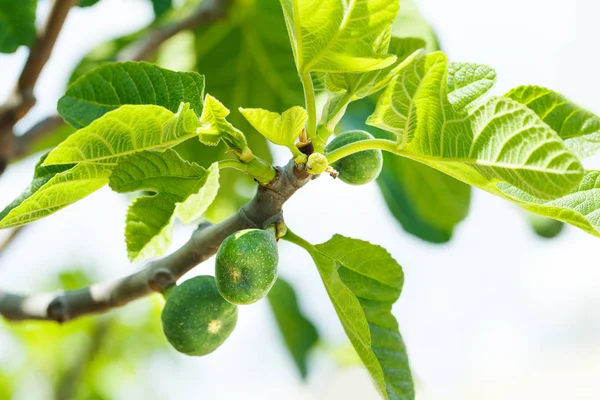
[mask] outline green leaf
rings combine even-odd
[[[393,37],[390,42],[388,52],[397,56],[396,62],[382,69],[378,70],[360,73],[330,73],[326,74],[326,85],[328,90],[335,93],[342,93],[349,92],[352,96],[352,100],[363,98],[384,88],[392,78],[401,68],[401,63],[416,51],[425,47],[425,43],[422,39],[414,38],[404,38],[402,39]]]
[[[215,199],[219,190],[219,168],[218,163],[214,162],[208,169],[208,175],[205,183],[198,192],[189,196],[186,201],[177,205],[175,212],[176,217],[185,224],[189,224],[201,217],[204,214]]]
[[[448,70],[448,99],[457,111],[460,111],[476,105],[478,100],[490,90],[495,83],[496,77],[496,71],[489,67],[484,65],[469,63],[450,63]]]
[[[507,184],[499,185],[498,189],[506,198],[516,203],[523,208],[534,213],[568,223],[596,236],[600,236],[600,171],[587,171],[581,183],[566,196],[550,201],[538,198]]]
[[[467,217],[470,206],[471,191],[469,186],[439,171],[420,163],[388,153],[384,153],[384,166],[377,182],[390,211],[406,231],[424,240],[434,243],[445,243],[451,239],[455,226]]]
[[[45,217],[83,198],[99,189],[107,183],[111,171],[108,167],[95,164],[65,165],[44,167],[42,164],[46,156],[45,154],[36,167],[32,183],[21,195],[0,213],[0,229],[22,226]]]
[[[526,106],[532,110],[559,135],[572,150],[581,158],[586,158],[600,151],[600,118],[587,110],[575,104],[562,95],[546,88],[535,86],[520,86],[510,91],[506,96]]]
[[[36,35],[36,29],[35,24],[37,0],[25,0],[21,1],[7,0],[0,0],[0,52],[5,53],[13,53],[22,45],[30,46]]]
[[[404,280],[402,268],[385,249],[367,242],[337,235],[323,244],[313,246],[305,245],[315,262],[327,291],[347,335],[372,377],[381,395],[386,399],[410,400],[414,399],[414,389],[406,349],[399,331],[397,322],[391,312],[392,306],[399,298]]]
[[[80,7],[89,7],[94,5],[100,1],[98,0],[80,0],[78,4],[76,4]]]
[[[307,360],[310,352],[317,343],[319,338],[318,332],[312,322],[307,318],[299,307],[297,296],[292,286],[282,278],[278,278],[268,295],[269,302],[284,341],[303,379],[306,379],[308,372]]]
[[[152,2],[154,13],[156,18],[160,17],[173,8],[172,0],[151,0]]]
[[[209,172],[199,165],[186,162],[173,150],[169,149],[162,153],[149,151],[138,153],[122,159],[114,169],[109,182],[110,187],[115,191],[121,193],[140,191],[150,191],[155,193],[151,196],[142,196],[135,200],[129,208],[127,215],[125,236],[129,258],[133,261],[139,261],[149,257],[162,255],[167,250],[171,240],[174,218],[178,205],[185,204],[185,208],[189,210],[190,204],[185,203],[187,199],[198,194],[206,182],[209,176]]]
[[[395,0],[352,0],[348,1],[332,0],[280,0],[282,5],[291,43],[299,73],[303,75],[311,71],[336,72],[361,72],[384,68],[394,62],[396,58],[378,50],[378,44],[389,36],[390,27],[399,9],[399,2]]]
[[[195,113],[189,108],[189,104],[184,103],[176,114],[162,107],[153,105],[125,105],[115,110],[109,112],[86,127],[78,130],[50,152],[43,165],[64,164],[87,162],[92,162],[110,165],[115,165],[120,157],[145,150],[164,149],[178,144],[191,137],[195,136],[199,123]]]
[[[305,126],[308,117],[306,111],[301,106],[295,106],[280,114],[262,109],[246,109],[240,108],[240,112],[250,123],[255,129],[273,143],[296,150],[295,143]]]
[[[436,35],[429,23],[424,19],[414,1],[412,0],[401,0],[401,5],[400,10],[392,26],[392,35],[403,38],[408,37],[422,38],[427,44],[426,48],[428,52],[440,50],[440,45]]]
[[[58,101],[58,112],[68,123],[77,128],[85,127],[108,112],[128,104],[161,106],[173,112],[177,112],[181,103],[186,102],[190,104],[191,109],[199,115],[202,111],[202,101],[204,94],[204,77],[194,72],[173,72],[145,62],[119,62],[106,64],[91,71],[82,76],[70,85],[65,95]]]
[[[211,95],[207,95],[205,99],[205,105],[200,119],[201,125],[198,131],[200,141],[204,144],[211,146],[216,146],[221,139],[226,143],[228,147],[237,152],[241,153],[245,151],[248,147],[244,134],[227,121],[226,118],[230,112],[226,107]]]
[[[559,197],[567,193],[581,181],[584,169],[575,155],[567,148],[558,135],[531,110],[513,100],[503,97],[492,97],[476,108],[469,110],[457,111],[448,98],[448,64],[445,54],[437,52],[429,55],[417,54],[393,80],[380,98],[375,111],[367,123],[397,134],[397,153],[428,165],[467,183],[495,192],[497,183],[506,182],[540,198],[550,199]],[[455,90],[454,104],[467,104],[473,101],[472,91],[461,92]]]

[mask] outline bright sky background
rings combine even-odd
[[[357,188],[323,177],[299,192],[285,207],[286,222],[299,234],[314,242],[326,241],[334,232],[384,245],[404,267],[406,281],[403,295],[394,310],[407,345],[420,400],[494,400],[498,399],[593,400],[600,398],[600,267],[597,256],[600,240],[571,227],[558,240],[546,241],[534,236],[517,207],[476,190],[472,210],[449,245],[431,246],[405,233],[391,217],[375,185]],[[420,0],[420,7],[437,31],[451,60],[483,63],[494,67],[499,75],[495,91],[498,95],[519,84],[537,84],[555,89],[595,112],[600,114],[600,77],[597,73],[600,56],[595,46],[600,35],[600,3],[595,0],[516,0],[494,1],[470,0]],[[240,310],[239,326],[225,346],[206,358],[157,359],[143,369],[149,384],[144,395],[137,387],[123,392],[122,399],[143,399],[149,392],[165,398],[252,399],[324,399],[365,400],[377,398],[364,371],[356,368],[338,371],[333,361],[317,351],[308,385],[302,385],[278,338],[266,301]],[[0,285],[26,293],[42,286],[49,275],[73,263],[86,266],[100,280],[134,272],[139,266],[128,264],[122,236],[127,199],[104,189],[84,200],[34,225],[0,259]],[[136,30],[152,17],[147,0],[104,0],[92,8],[73,11],[38,87],[39,104],[20,128],[53,111],[72,67],[85,52],[104,40]],[[303,307],[316,323],[330,346],[344,346],[345,336],[308,255],[284,242],[281,246],[280,272],[297,286]],[[7,204],[29,183],[35,159],[9,168],[0,179],[0,206]],[[23,48],[14,57],[0,56],[0,100],[9,92],[27,54]],[[176,245],[187,238],[191,228],[178,227]],[[196,269],[197,274],[212,270],[212,261]],[[329,197],[328,205],[317,207],[316,197]],[[600,158],[587,162],[588,167],[600,167]],[[0,359],[10,353],[0,342]],[[288,155],[283,150],[277,157],[282,163]]]

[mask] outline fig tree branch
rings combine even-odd
[[[0,174],[10,160],[15,150],[15,140],[13,132],[14,125],[29,112],[35,103],[34,88],[41,73],[50,56],[68,13],[78,0],[55,0],[45,25],[38,34],[23,68],[13,93],[4,105],[0,106]]]
[[[8,235],[4,240],[0,242],[0,255],[8,248],[22,231],[23,230],[25,226],[21,226],[19,227],[13,228]]]
[[[153,293],[163,291],[172,285],[187,272],[216,253],[222,241],[231,234],[241,229],[254,228],[263,228],[282,220],[282,206],[296,191],[307,183],[311,178],[305,171],[298,168],[292,160],[285,167],[277,169],[277,177],[270,184],[259,187],[254,198],[228,219],[218,224],[208,226],[204,225],[194,232],[188,242],[171,254],[161,259],[148,263],[145,268],[129,276],[113,281],[98,283],[84,289],[54,293],[48,293],[26,296],[8,293],[0,291],[0,315],[10,320],[50,320],[60,322],[65,322],[85,315],[102,313]]]
[[[198,6],[194,12],[187,17],[171,24],[156,29],[151,32],[140,40],[125,48],[117,57],[117,61],[125,61],[129,60],[138,61],[149,59],[163,43],[177,34],[183,31],[197,28],[197,27],[211,23],[224,17],[233,0],[205,0]]]

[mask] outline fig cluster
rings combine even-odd
[[[193,356],[201,356],[211,353],[224,343],[233,331],[237,321],[238,305],[245,305],[254,303],[266,296],[277,279],[278,251],[274,230],[247,229],[233,233],[222,242],[217,252],[215,266],[215,276],[199,276],[188,280],[168,291],[164,308],[161,315],[164,334],[171,345],[179,352]]]

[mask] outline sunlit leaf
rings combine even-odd
[[[200,119],[201,125],[198,131],[200,141],[204,144],[211,146],[215,146],[222,140],[231,148],[239,152],[243,152],[248,146],[244,134],[225,119],[231,112],[222,103],[211,95],[207,95],[205,99],[205,105]]]
[[[312,71],[335,72],[362,72],[386,67],[395,61],[395,57],[387,55],[385,51],[377,51],[377,45],[385,36],[389,37],[390,27],[399,9],[399,2],[395,0],[352,0],[348,1],[332,0],[281,0],[285,18],[298,70],[302,75]]]
[[[425,43],[422,39],[414,38],[391,38],[389,45],[389,50],[386,45],[386,48],[389,53],[397,56],[397,61],[383,69],[373,71],[358,73],[330,73],[326,74],[326,81],[327,89],[332,92],[340,93],[351,92],[353,100],[363,98],[384,88],[398,71],[402,62],[408,57],[416,51],[425,47]]]
[[[307,120],[307,114],[303,107],[294,106],[281,114],[262,109],[246,109],[240,108],[240,111],[255,129],[273,143],[290,148],[293,148],[301,132],[304,128]]]
[[[506,96],[523,104],[532,110],[552,128],[579,157],[584,158],[591,156],[600,150],[600,118],[594,114],[579,106],[560,94],[548,89],[536,86],[521,86],[510,91]]]
[[[492,97],[472,110],[457,111],[453,104],[467,104],[473,102],[473,91],[454,92],[453,103],[448,99],[448,64],[444,53],[422,54],[415,56],[394,79],[380,98],[375,113],[369,118],[368,123],[397,134],[397,153],[424,163],[467,183],[492,191],[498,182],[506,182],[538,197],[548,199],[556,198],[567,193],[577,185],[583,176],[583,169],[579,160],[566,146],[557,134],[527,107],[505,97]],[[483,90],[479,87],[478,92],[488,90],[485,84]]]
[[[560,198],[548,201],[536,197],[514,187],[504,184],[498,186],[502,194],[525,209],[534,213],[568,223],[596,236],[600,236],[600,171],[587,171],[583,179],[579,185],[568,194]]]
[[[0,229],[21,226],[43,218],[85,197],[107,184],[111,169],[102,165],[93,164],[65,165],[45,167],[41,165],[44,160],[43,156],[35,171],[33,180],[29,188],[24,191],[22,195],[5,208],[0,214]]]
[[[162,107],[153,105],[126,105],[107,113],[84,128],[80,129],[51,151],[45,161],[43,165],[66,164],[84,162],[93,162],[114,166],[120,157],[146,150],[163,149],[174,146],[195,135],[199,124],[196,114],[189,107],[187,103],[181,105],[180,109],[176,114]]]

